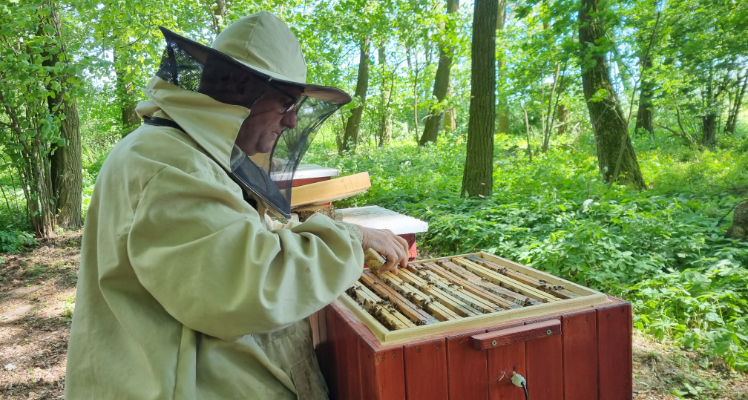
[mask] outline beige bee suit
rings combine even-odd
[[[66,386],[66,399],[134,399],[285,399],[326,397],[312,348],[309,325],[305,318],[334,300],[361,275],[363,263],[362,244],[351,229],[321,215],[288,229],[268,230],[256,210],[243,200],[241,189],[226,175],[233,143],[249,109],[224,104],[198,93],[181,89],[154,76],[145,91],[151,100],[138,105],[139,114],[174,120],[187,132],[169,127],[144,125],[123,139],[110,153],[99,174],[86,219],[76,302],[69,347]]]

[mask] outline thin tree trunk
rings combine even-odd
[[[546,121],[545,116],[545,112],[542,107],[543,104],[545,104],[545,96],[546,86],[548,85],[542,84],[541,85],[540,109],[540,113],[541,133],[541,139],[543,134],[546,131],[545,126]],[[541,76],[545,74],[541,73]]]
[[[133,82],[125,67],[125,63],[127,63],[129,58],[127,56],[129,44],[114,44],[113,53],[117,102],[120,107],[122,130],[122,138],[138,127],[141,123],[140,119],[135,111],[137,104]]]
[[[634,133],[636,134],[645,131],[649,132],[650,135],[653,135],[653,105],[652,101],[654,84],[651,78],[646,74],[651,64],[650,54],[657,34],[661,13],[659,10],[656,15],[656,19],[646,51],[640,57],[640,62],[641,70],[639,80],[641,82],[640,97]],[[627,127],[631,117],[631,111],[633,107],[636,85],[632,92]]]
[[[713,95],[713,80],[712,69],[710,68],[708,73],[708,77],[706,99],[706,105],[707,113],[702,118],[702,143],[707,146],[712,146],[716,144],[717,116],[713,109],[713,104],[714,100]]]
[[[445,111],[444,118],[444,129],[445,133],[450,133],[456,129],[456,109],[453,107],[451,107]],[[449,84],[447,97],[450,99],[454,91],[452,81]]]
[[[55,227],[56,223],[55,212],[55,207],[52,203],[53,195],[50,167],[46,155],[41,150],[42,146],[29,146],[33,148],[27,154],[27,162],[31,165],[27,172],[29,177],[28,181],[31,187],[27,201],[32,223],[37,237],[44,238],[52,237],[56,236]]]
[[[382,75],[381,84],[381,95],[382,113],[379,130],[379,146],[383,147],[389,143],[392,139],[392,113],[390,107],[391,88],[387,86],[389,78],[387,68],[385,43],[383,40],[378,47],[379,62]]]
[[[742,101],[744,97],[746,90],[748,87],[748,69],[743,75],[742,86],[739,78],[738,80],[736,93],[730,108],[727,122],[725,126],[725,133],[735,133],[736,124],[742,105]]]
[[[545,97],[548,85],[544,83],[541,83],[540,117],[541,127],[541,138],[542,140],[541,149],[542,154],[548,151],[544,150],[546,141],[546,137],[548,137],[548,146],[550,138],[549,135],[550,128],[547,124],[550,122],[551,116],[550,112],[553,99],[553,92],[558,79],[558,74],[560,71],[560,66],[558,62],[556,64],[556,70],[552,84],[551,94],[548,100],[547,113],[543,106],[546,102]],[[542,23],[542,30],[547,33],[550,29],[550,21],[545,19]],[[552,45],[552,41],[550,42],[546,42],[546,46],[551,47]],[[544,70],[540,73],[544,81],[545,72]],[[548,65],[551,66],[550,59]],[[552,34],[547,36],[552,37]]]
[[[492,191],[493,156],[495,120],[496,54],[496,30],[498,7],[496,0],[476,0],[474,8],[472,46],[471,96],[470,100],[466,162],[463,177],[461,195],[484,197],[489,195]]]
[[[366,101],[366,93],[368,89],[369,71],[370,37],[366,36],[362,41],[360,45],[360,57],[358,69],[357,85],[356,87],[355,96],[359,97],[361,101],[360,105],[352,110],[351,115],[346,123],[346,127],[342,143],[342,148],[339,148],[340,151],[348,151],[355,152],[358,142],[359,127],[361,122],[362,116]]]
[[[559,79],[560,70],[561,66],[559,62],[557,62],[555,74],[553,83],[548,104],[547,118],[548,122],[544,125],[545,129],[543,137],[543,142],[541,152],[545,154],[548,150],[550,143],[550,137],[552,132],[553,100],[555,92]]]
[[[525,109],[524,105],[520,106],[523,112],[525,120],[526,134],[527,148],[527,152],[529,159],[529,161],[532,165],[532,150],[531,146],[530,137],[529,123],[527,110]]]
[[[436,143],[440,127],[444,112],[443,105],[447,95],[450,81],[450,71],[453,60],[454,46],[445,43],[443,38],[438,45],[439,49],[439,61],[435,78],[433,90],[433,95],[437,99],[438,103],[437,107],[432,108],[427,118],[423,133],[418,144],[422,146],[429,142]],[[447,0],[447,8],[446,12],[448,16],[454,13],[458,10],[459,4],[458,0]],[[451,24],[443,23],[442,25],[443,37],[448,38],[451,34]]]
[[[565,87],[564,84],[565,83],[566,71],[568,63],[568,59],[564,61],[564,65],[561,74],[558,85],[558,91],[555,96],[556,98],[553,110],[551,111],[550,132],[552,135],[552,130],[556,123],[556,119],[558,118],[560,114],[558,114],[560,100]],[[560,129],[558,135],[565,133],[565,126],[563,133]],[[565,123],[565,119],[562,123]]]
[[[417,53],[415,56],[411,65],[411,48],[407,46],[406,50],[409,69],[414,72],[414,81],[412,90],[413,100],[413,117],[415,136],[418,140],[419,123],[418,118],[418,96],[417,92],[419,71]]]
[[[564,103],[558,104],[557,117],[559,125],[558,130],[558,135],[560,136],[566,134],[567,128],[568,118],[569,112],[566,104]]]
[[[639,103],[635,128],[634,133],[641,134],[646,132],[651,135],[653,132],[653,108],[654,106],[652,101],[653,95],[654,84],[649,77],[644,77],[641,84]],[[650,66],[650,61],[649,56],[642,56],[640,62],[642,71],[647,70]]]
[[[581,0],[579,15],[579,34],[581,53],[583,89],[595,137],[600,174],[606,182],[616,182],[619,174],[624,176],[619,181],[636,189],[645,189],[645,185],[628,132],[627,123],[623,116],[618,98],[611,84],[609,71],[605,57],[605,52],[595,46],[605,38],[605,28],[599,15],[603,14],[598,0]],[[600,93],[605,93],[602,99],[593,101],[593,97]],[[621,169],[616,172],[617,164]]]
[[[66,84],[68,76],[64,74],[52,74],[53,81],[59,82],[59,90],[55,91],[53,85],[47,85],[48,90],[55,95],[47,97],[49,112],[60,120],[60,137],[65,140],[63,145],[53,146],[50,158],[51,163],[50,167],[52,191],[55,203],[57,216],[56,221],[59,226],[68,229],[78,229],[82,224],[82,189],[81,138],[77,106],[74,98],[69,93],[69,84]],[[46,59],[42,64],[48,67],[63,65],[69,62],[67,58],[66,51],[61,35],[62,28],[58,13],[53,3],[48,3],[50,12],[46,24],[54,28],[54,34],[57,44],[44,55]]]
[[[406,59],[408,71],[410,72],[414,71],[411,56],[412,52],[410,46],[406,45],[405,50],[406,48]],[[416,141],[418,140],[417,115],[417,107],[414,113],[414,126],[416,127],[415,131],[415,135]],[[415,97],[416,91],[416,83],[414,83],[413,93],[414,95],[414,103],[413,101],[414,106],[417,106],[417,102]],[[417,82],[417,77],[418,75],[416,70],[414,78],[414,82]],[[406,121],[407,132],[410,134],[410,130],[409,126]]]
[[[509,123],[508,102],[506,92],[506,86],[505,81],[506,73],[504,70],[504,59],[505,53],[504,49],[498,50],[500,57],[498,61],[497,76],[498,74],[498,123],[497,132],[507,134],[510,128]],[[506,22],[506,0],[499,0],[497,12],[497,31],[504,31]]]
[[[226,16],[226,5],[225,0],[214,0],[213,4],[208,0],[206,4],[210,10],[212,28],[213,32],[217,35],[221,33],[223,24],[225,20]]]

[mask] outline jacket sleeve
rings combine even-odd
[[[316,216],[292,228],[269,231],[264,228],[258,213],[243,201],[234,189],[226,185],[226,180],[199,174],[189,174],[172,167],[166,167],[148,182],[137,205],[127,241],[129,259],[140,282],[170,315],[191,329],[227,340],[232,340],[247,334],[268,332],[306,317],[333,301],[360,277],[363,267],[363,253],[360,241],[346,229],[325,216]]]

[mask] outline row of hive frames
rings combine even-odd
[[[397,275],[389,272],[377,275],[367,270],[347,293],[389,330],[397,330],[495,312],[578,297],[578,295],[561,286],[555,285],[474,255],[464,255],[430,261],[408,263],[407,269],[401,269]]]

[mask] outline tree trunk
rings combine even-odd
[[[388,76],[386,60],[385,42],[383,41],[378,48],[379,62],[382,74],[381,87],[381,95],[382,113],[379,132],[379,146],[383,147],[392,140],[392,113],[390,107],[390,102],[391,92],[390,87],[387,86],[389,78]]]
[[[557,85],[558,85],[559,77],[561,66],[560,62],[557,62],[554,78],[550,95],[548,102],[548,108],[546,117],[547,121],[544,125],[543,143],[542,144],[541,153],[547,153],[550,143],[550,138],[552,133],[553,117],[553,100]]]
[[[530,139],[530,134],[529,125],[528,114],[526,109],[522,103],[520,106],[523,112],[525,121],[526,133],[527,152],[530,164],[532,164],[532,151]]]
[[[406,45],[406,57],[409,71],[414,71],[414,76],[412,92],[413,98],[413,124],[415,132],[414,136],[417,141],[418,139],[419,124],[418,117],[418,94],[417,96],[418,78],[419,72],[417,54],[414,58],[413,62],[411,62],[411,55],[412,51],[410,47]]]
[[[600,174],[606,182],[615,182],[621,174],[620,182],[637,189],[645,189],[645,185],[628,132],[628,128],[615,92],[610,82],[610,74],[605,58],[606,50],[597,48],[596,44],[605,41],[605,28],[599,16],[604,14],[604,10],[600,10],[599,0],[581,0],[579,15],[579,34],[581,55],[583,89],[595,137]]]
[[[726,231],[725,237],[728,238],[738,239],[744,241],[748,241],[748,200],[744,200],[739,203],[735,207],[732,226]]]
[[[498,121],[497,126],[497,133],[508,134],[510,128],[509,119],[508,104],[507,97],[500,93],[498,103],[498,113],[497,117]]]
[[[366,93],[368,89],[369,71],[370,37],[366,36],[362,41],[360,45],[360,59],[358,69],[357,85],[355,95],[360,98],[361,104],[357,107],[353,109],[351,115],[348,119],[342,143],[342,147],[338,149],[340,152],[345,151],[355,152],[358,142],[359,129],[366,100]]]
[[[503,58],[505,54],[504,49],[500,49],[499,52],[500,58],[498,61],[498,104],[498,123],[497,132],[506,134],[509,133],[509,125],[508,102],[506,92],[505,77],[506,73],[503,68],[505,63]],[[497,12],[497,31],[504,31],[506,22],[506,0],[499,0]]]
[[[742,106],[742,101],[744,97],[746,90],[748,87],[748,69],[743,75],[742,86],[739,78],[736,86],[737,86],[734,99],[732,103],[728,114],[728,118],[727,122],[725,126],[725,133],[730,133],[734,134],[738,117]]]
[[[474,8],[472,46],[471,93],[469,116],[466,162],[463,177],[461,195],[484,197],[492,192],[493,141],[495,124],[496,53],[495,48],[498,5],[495,0],[476,0]]]
[[[135,111],[137,104],[134,87],[131,76],[127,71],[126,64],[130,58],[127,57],[129,44],[115,43],[113,50],[113,56],[116,79],[116,90],[117,102],[120,108],[122,129],[122,138],[137,128],[141,123],[140,119]]]
[[[32,186],[27,201],[32,220],[32,224],[35,230],[36,236],[40,238],[56,237],[55,226],[56,226],[55,207],[51,201],[53,197],[50,167],[45,155],[40,151],[40,147],[36,147],[30,154],[29,161],[32,164],[30,170],[31,181]]]
[[[635,128],[634,132],[637,134],[643,134],[645,131],[651,135],[653,132],[653,103],[652,103],[654,84],[648,76],[645,76],[642,81],[640,92],[639,103]],[[642,71],[649,69],[650,65],[650,61],[648,56],[643,56],[640,61]]]
[[[427,118],[423,133],[418,144],[422,146],[429,142],[436,143],[440,127],[444,112],[444,108],[443,104],[446,98],[450,81],[450,71],[454,53],[454,46],[448,43],[448,39],[442,39],[438,45],[439,49],[439,61],[435,78],[433,90],[433,94],[439,103],[431,109]],[[458,0],[447,0],[447,15],[453,14],[458,10],[459,4]],[[447,38],[451,36],[452,28],[451,23],[442,23],[443,38]]]
[[[61,106],[66,119],[61,122],[60,131],[61,135],[65,140],[65,145],[55,149],[51,157],[52,188],[56,199],[57,213],[57,225],[67,229],[76,229],[82,227],[82,183],[81,138],[79,127],[77,104],[72,100],[69,104],[65,104]]]
[[[453,107],[451,107],[445,111],[444,118],[444,129],[445,133],[450,133],[456,129],[456,109]],[[450,98],[453,94],[453,86],[451,82],[449,84],[447,97]]]
[[[76,229],[82,226],[82,176],[81,153],[81,136],[79,126],[79,120],[76,102],[69,92],[68,75],[52,75],[53,80],[60,83],[59,91],[54,91],[52,85],[48,85],[47,89],[55,95],[47,98],[50,113],[60,120],[60,137],[65,140],[63,145],[52,146],[52,151],[50,156],[51,190],[55,203],[57,216],[56,221],[59,226],[68,229]],[[50,67],[68,63],[65,47],[62,41],[60,19],[54,4],[50,3],[50,13],[47,21],[48,25],[54,28],[54,34],[57,43],[53,51],[46,51],[44,65]]]
[[[50,165],[48,161],[48,149],[45,142],[41,141],[41,134],[38,129],[31,138],[27,138],[28,131],[24,130],[19,122],[24,115],[19,113],[10,106],[1,89],[0,92],[0,103],[4,106],[6,114],[9,120],[9,127],[14,136],[14,140],[22,146],[18,152],[12,150],[11,156],[16,158],[13,163],[17,166],[29,216],[37,238],[55,237],[55,214],[50,173]],[[40,104],[27,103],[26,116],[30,116],[36,119],[47,117],[38,111]],[[35,55],[30,54],[32,60]],[[41,143],[35,146],[34,143]]]
[[[211,3],[209,0],[207,4],[211,9],[210,11],[211,17],[211,22],[214,33],[217,35],[221,33],[222,27],[226,17],[226,5],[225,0],[215,0],[215,2],[211,8]]]
[[[713,112],[709,112],[704,116],[702,118],[702,126],[703,132],[702,143],[707,146],[712,146],[716,144],[717,119],[717,115]]]
[[[716,144],[717,117],[717,113],[715,110],[716,96],[714,96],[713,70],[711,66],[709,67],[707,76],[708,76],[705,99],[706,107],[706,113],[702,118],[702,143],[706,146],[710,147]]]
[[[565,104],[561,103],[561,99],[565,88],[565,84],[566,70],[568,63],[568,59],[564,61],[564,65],[562,70],[560,79],[558,85],[556,97],[553,108],[550,112],[551,119],[550,124],[551,133],[554,126],[558,126],[559,128],[557,135],[565,134],[566,129],[565,125],[561,130],[561,126],[566,124],[567,115],[564,115],[564,121],[560,120],[561,113],[559,107],[564,107],[564,112],[568,113],[568,109],[565,109]],[[558,125],[557,124],[558,119]]]
[[[558,130],[558,135],[560,136],[566,134],[567,129],[568,119],[569,112],[566,103],[561,103],[558,107],[557,113],[557,117],[559,125]]]

